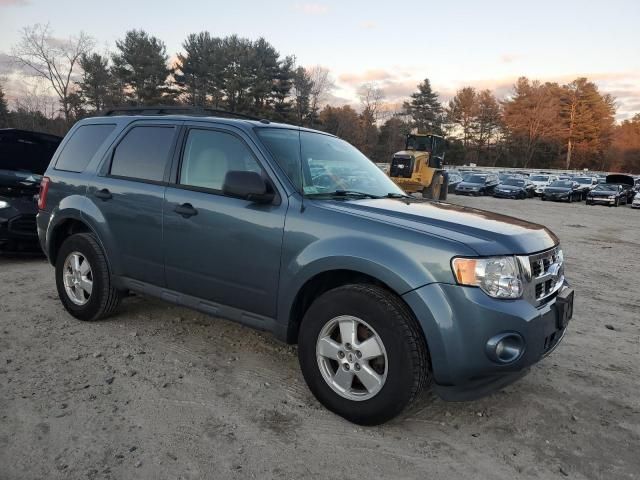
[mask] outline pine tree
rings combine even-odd
[[[307,71],[302,67],[298,67],[295,71],[293,75],[292,93],[294,101],[294,107],[297,124],[301,126],[309,124],[311,113],[311,95],[313,87],[313,83]]]
[[[413,126],[418,129],[418,133],[433,133],[442,134],[442,114],[443,110],[438,98],[438,94],[432,91],[429,79],[426,79],[418,85],[418,91],[412,94],[410,102],[404,102],[404,110],[413,118]]]
[[[166,103],[172,100],[171,90],[168,88],[167,81],[170,71],[167,66],[168,58],[165,45],[161,40],[141,30],[131,30],[126,33],[124,40],[115,41],[118,52],[113,55],[114,73],[128,91],[126,95],[132,103],[137,105],[146,104]]]
[[[95,53],[91,55],[83,55],[80,60],[80,65],[83,71],[81,81],[77,83],[79,89],[78,94],[82,102],[87,105],[98,111],[110,107],[118,105],[122,102],[122,93],[111,71],[108,58]]]
[[[8,126],[9,122],[9,113],[7,101],[6,101],[3,89],[0,83],[0,128],[4,128]]]

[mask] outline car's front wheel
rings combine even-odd
[[[122,294],[112,286],[106,258],[102,249],[93,235],[88,233],[80,233],[69,236],[63,243],[57,256],[56,265],[56,284],[59,296],[66,310],[76,318],[87,321],[96,320],[109,315],[116,309],[120,301]]]
[[[314,301],[304,316],[299,335],[299,359],[303,375],[309,387],[319,401],[328,409],[355,423],[363,425],[374,425],[382,423],[396,416],[411,403],[430,378],[426,344],[418,325],[409,310],[399,298],[381,287],[370,285],[346,285],[326,292]]]

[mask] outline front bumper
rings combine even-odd
[[[614,204],[616,200],[614,197],[614,199],[610,199],[607,197],[588,197],[587,199],[590,203],[597,204]]]
[[[522,193],[518,192],[506,192],[494,191],[493,196],[497,198],[517,199],[518,197],[522,196]]]
[[[551,194],[547,193],[543,193],[542,196],[545,200],[558,201],[568,201],[569,199],[569,194],[555,194],[551,193]]]
[[[40,249],[38,240],[35,214],[20,214],[8,218],[0,217],[0,251],[16,252],[27,251],[37,251]]]
[[[564,335],[567,327],[559,327],[559,311],[555,297],[541,307],[535,307],[525,300],[503,300],[493,299],[477,288],[446,284],[433,283],[410,292],[402,296],[415,314],[424,331],[430,354],[436,392],[445,400],[469,400],[481,397],[505,386],[523,376],[530,367],[558,346]],[[501,333],[513,333],[522,337],[524,348],[520,356],[510,364],[499,363],[489,358],[486,348],[489,340]],[[563,289],[569,286],[565,283]]]

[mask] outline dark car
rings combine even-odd
[[[562,201],[566,201],[570,203],[574,201],[580,201],[582,198],[582,194],[579,190],[579,184],[571,180],[556,180],[548,186],[544,188],[541,197],[542,200]]]
[[[80,120],[65,137],[42,181],[38,225],[41,244],[54,268],[58,296],[67,312],[80,320],[93,321],[113,313],[130,290],[268,331],[287,343],[296,343],[303,378],[320,402],[332,411],[360,424],[379,424],[399,414],[429,384],[447,400],[475,399],[518,379],[562,341],[573,311],[573,291],[565,280],[564,259],[558,238],[544,226],[486,211],[409,197],[355,147],[330,134],[290,125],[217,115],[158,115],[164,106],[147,115],[107,115]],[[313,178],[311,170],[328,172]]]
[[[598,185],[588,193],[586,200],[586,205],[603,204],[616,207],[620,205],[629,203],[627,195],[627,191],[621,184],[614,184],[607,183]]]
[[[457,186],[457,185],[463,181],[463,177],[458,173],[452,172],[450,172],[448,178],[448,193],[454,193]]]
[[[523,199],[534,196],[535,192],[535,186],[529,181],[522,178],[510,177],[503,180],[500,184],[495,187],[493,197],[500,198]]]
[[[62,138],[42,133],[15,129],[0,129],[0,251],[7,252],[40,251],[36,225],[37,206],[35,197],[38,193],[41,179],[50,161]]]
[[[456,186],[455,193],[463,195],[491,195],[498,184],[499,183],[497,175],[493,174],[472,174]]]
[[[580,191],[582,198],[580,199],[585,200],[588,194],[597,184],[597,179],[593,177],[587,176],[582,177],[574,177],[573,180],[579,184],[577,190]]]
[[[631,203],[635,195],[635,181],[634,177],[630,175],[620,174],[611,174],[606,176],[606,184],[617,184],[621,185],[626,195],[626,203]]]

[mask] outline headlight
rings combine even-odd
[[[11,207],[9,206],[11,205],[7,202],[6,201],[0,200],[0,210],[3,209]]]
[[[454,275],[458,283],[462,285],[479,287],[490,296],[495,298],[512,299],[518,298],[522,295],[523,289],[518,263],[515,257],[491,257],[487,258],[454,258],[452,261],[452,267]]]

